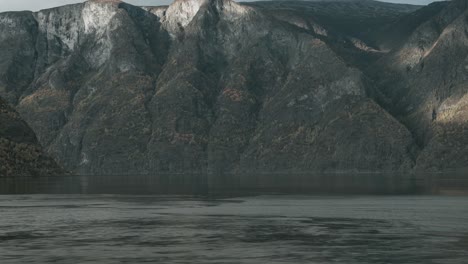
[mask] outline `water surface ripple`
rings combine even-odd
[[[71,263],[283,263],[400,263],[445,263],[463,264],[468,262],[468,197],[420,196],[376,196],[324,197],[302,196],[265,196],[231,199],[202,199],[187,197],[149,196],[69,196],[34,195],[30,196],[0,196],[0,263]]]

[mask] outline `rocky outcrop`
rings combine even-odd
[[[397,65],[387,73],[401,74],[408,68],[394,59],[412,47],[410,39],[406,46],[398,44],[414,37],[427,19],[433,19],[432,13],[424,12],[411,20],[415,32],[407,33],[397,44],[389,42],[376,32],[384,27],[391,32],[391,26],[404,22],[406,14],[418,9],[413,6],[386,4],[370,1],[284,2],[241,4],[228,0],[177,0],[168,7],[137,7],[118,1],[93,1],[31,13],[0,13],[0,53],[0,95],[11,103],[33,129],[47,152],[66,168],[80,174],[143,174],[155,172],[198,172],[225,173],[239,172],[370,171],[408,171],[432,157],[421,148],[418,126],[397,113],[401,103],[386,90],[388,82],[376,82],[374,70]],[[450,103],[457,101],[458,109],[465,109],[457,94],[453,92]],[[395,85],[403,88],[416,77],[394,77],[406,80]],[[457,47],[447,43],[452,48],[467,48],[462,40]],[[350,10],[353,15],[346,21],[341,21]],[[428,71],[438,66],[425,62]],[[397,51],[388,53],[389,46]],[[414,97],[423,101],[415,92]]]
[[[64,172],[53,160],[45,155],[37,141],[35,134],[13,109],[7,105],[4,101],[0,99],[0,178],[9,177],[34,176],[49,176],[63,174]]]

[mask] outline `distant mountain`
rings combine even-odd
[[[108,174],[166,172],[245,172],[380,171],[442,170],[467,167],[467,139],[464,100],[467,89],[467,0],[460,0],[423,7],[383,3],[371,0],[308,2],[285,1],[238,3],[227,0],[177,0],[168,7],[137,7],[118,1],[95,1],[36,12],[13,12],[0,14],[0,96],[13,105],[34,131],[49,155],[66,168],[80,174]]]

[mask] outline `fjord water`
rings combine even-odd
[[[267,194],[272,193],[295,194],[390,194],[468,194],[468,188],[467,171],[462,172],[410,174],[398,173],[279,173],[247,174],[170,174],[166,173],[141,175],[66,175],[50,177],[0,177],[0,194],[89,194],[178,195],[217,195],[230,196]]]
[[[466,263],[468,251],[468,199],[464,197],[434,196],[264,196],[223,199],[210,199],[176,196],[44,195],[28,195],[24,196],[0,196],[0,264],[17,263],[251,263],[413,263]]]

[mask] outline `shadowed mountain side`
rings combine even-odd
[[[390,42],[392,43],[397,41],[401,38],[402,32],[398,28],[399,34],[393,35],[390,39],[385,39],[385,34],[391,29],[395,29],[394,23],[396,24],[400,19],[410,20],[408,16],[417,21],[423,15],[416,11],[422,6],[386,3],[370,0],[353,0],[347,1],[340,0],[336,1],[270,1],[248,2],[242,4],[261,8],[276,18],[306,29],[314,29],[318,35],[333,35],[341,41],[354,41],[361,48],[387,50],[391,48]],[[405,26],[409,26],[412,21],[404,22]],[[406,16],[414,13],[416,15]]]
[[[36,137],[33,132],[14,110],[10,107],[0,98],[0,178],[4,177],[33,176],[47,176],[56,175],[64,173],[51,158],[47,157],[42,151],[42,149],[38,143]]]
[[[332,103],[322,117],[314,126],[306,124],[296,127],[285,137],[277,136],[287,134],[281,130],[290,130],[292,128],[285,125],[262,131],[266,133],[252,143],[243,160],[248,171],[256,171],[260,172],[269,171],[280,171],[287,168],[293,171],[299,168],[305,168],[300,173],[307,171],[340,171],[347,172],[358,171],[363,172],[371,170],[380,171],[409,171],[414,163],[413,153],[415,148],[410,133],[403,126],[371,100],[354,97],[347,97]]]

